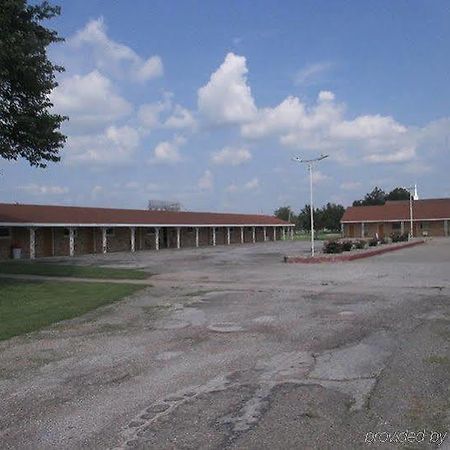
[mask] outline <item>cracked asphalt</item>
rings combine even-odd
[[[5,449],[294,449],[425,448],[449,448],[450,389],[450,239],[432,239],[424,245],[353,262],[315,265],[283,264],[283,255],[308,251],[307,242],[272,242],[252,245],[75,257],[74,263],[147,268],[153,285],[125,300],[40,331],[0,343],[0,448]],[[423,432],[423,441],[405,440],[408,432]]]

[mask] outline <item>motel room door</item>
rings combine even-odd
[[[349,224],[349,237],[353,238],[354,236],[354,224]]]
[[[383,225],[382,223],[378,225],[378,233],[379,237],[383,237],[384,235],[384,223]]]
[[[52,228],[47,227],[42,229],[43,246],[42,247],[42,255],[38,255],[40,256],[47,257],[53,256],[53,233]]]

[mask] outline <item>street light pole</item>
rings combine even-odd
[[[409,235],[411,240],[414,236],[413,225],[413,189],[415,189],[416,188],[411,186],[409,187],[404,187],[405,190],[408,190],[409,194],[409,203],[410,223],[410,232]]]
[[[313,164],[322,160],[328,157],[330,155],[322,155],[317,158],[306,160],[296,157],[292,158],[294,161],[306,164],[308,168],[310,179],[310,212],[311,234],[311,256],[314,257],[315,255],[315,250],[314,239],[315,235],[314,224],[314,217],[313,194]]]

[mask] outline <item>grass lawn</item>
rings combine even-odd
[[[36,262],[10,261],[0,262],[0,274],[22,274],[31,275],[54,276],[85,278],[110,279],[144,279],[149,278],[150,274],[141,270],[133,269],[111,268],[91,266],[83,266],[56,264]]]
[[[100,306],[114,302],[143,288],[144,286],[125,284],[109,284],[105,283],[44,281],[44,282],[11,280],[0,280],[0,340],[4,340],[14,336],[23,334],[40,329],[59,321],[79,316]]]

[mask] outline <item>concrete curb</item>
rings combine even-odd
[[[310,264],[323,263],[346,262],[374,256],[415,246],[426,243],[423,239],[418,241],[408,242],[396,245],[384,245],[381,247],[353,253],[347,253],[332,255],[325,255],[312,257],[310,256],[284,256],[284,262],[289,263],[297,263]]]

